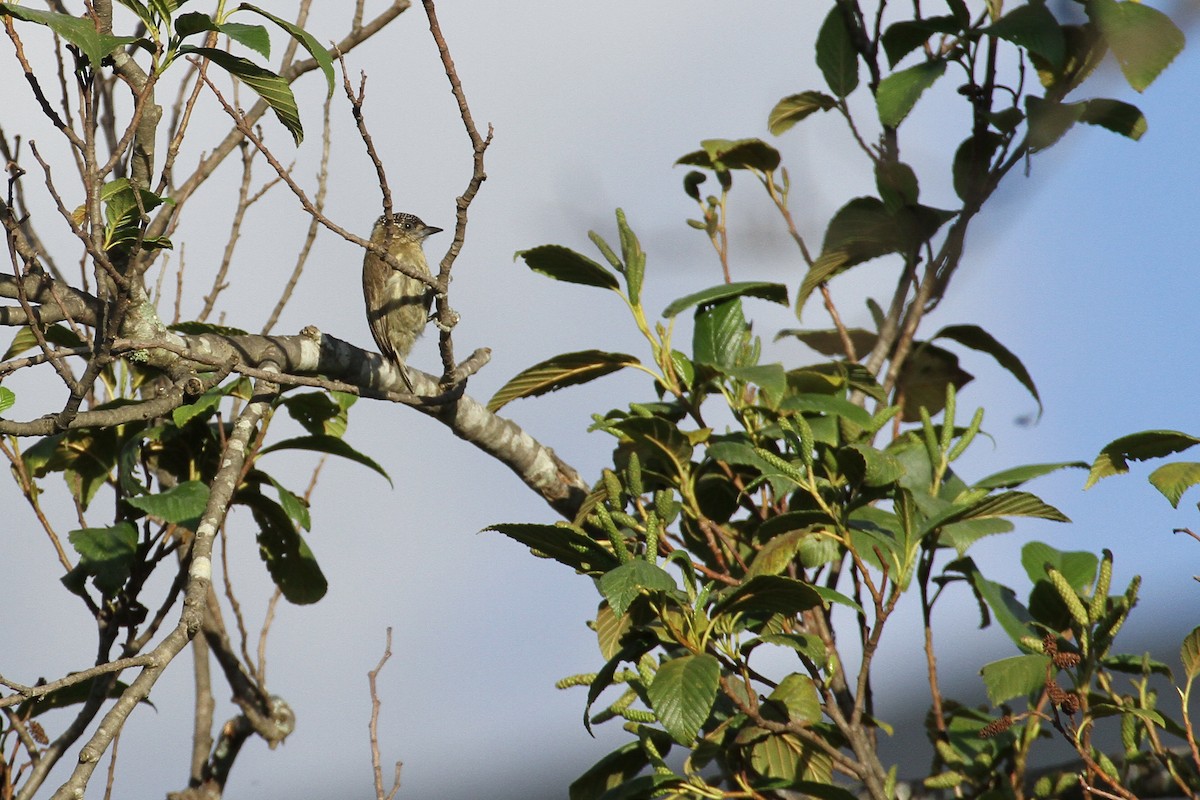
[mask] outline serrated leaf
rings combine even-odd
[[[218,26],[218,30],[233,40],[260,54],[265,58],[269,58],[271,49],[269,34],[264,26],[253,24],[248,24],[232,22],[227,22]]]
[[[594,350],[588,350],[558,355],[530,367],[513,377],[493,395],[487,404],[488,410],[494,413],[513,400],[521,398],[538,396],[570,386],[582,384],[627,367],[640,365],[640,361],[632,355]]]
[[[720,664],[715,657],[705,654],[681,656],[662,664],[647,690],[647,694],[656,716],[675,741],[686,746],[690,746],[711,713],[719,684]]]
[[[1124,436],[1112,441],[1102,449],[1092,464],[1090,472],[1084,488],[1089,488],[1103,478],[1128,472],[1128,460],[1138,461],[1161,457],[1185,450],[1200,442],[1200,438],[1181,432],[1168,430],[1150,430]]]
[[[1088,13],[1097,24],[1117,60],[1128,83],[1138,92],[1144,91],[1183,49],[1185,42],[1184,34],[1166,14],[1150,6],[1134,2],[1117,2],[1113,0],[1093,0],[1087,4]]]
[[[779,575],[793,562],[805,539],[812,535],[811,529],[807,527],[803,529],[791,531],[772,537],[755,556],[746,573],[747,580],[760,575]]]
[[[598,582],[601,593],[608,601],[610,606],[617,615],[622,616],[630,605],[643,590],[652,591],[669,591],[677,589],[674,579],[660,567],[640,559],[634,559],[605,573]]]
[[[826,18],[818,34],[816,45],[816,62],[832,92],[839,97],[844,97],[851,93],[858,85],[858,55],[841,6],[835,4]]]
[[[808,116],[818,111],[827,111],[837,106],[837,100],[819,91],[805,91],[781,99],[772,109],[768,117],[768,129],[774,135],[780,135]]]
[[[821,253],[806,274],[796,299],[797,317],[811,293],[820,285],[854,265],[901,249],[905,246],[906,239],[892,215],[888,213],[881,199],[873,197],[859,197],[851,200],[838,210],[827,226]]]
[[[1066,46],[1062,29],[1054,15],[1043,4],[1031,2],[1017,7],[990,26],[984,28],[982,32],[1011,42],[1042,57],[1058,71],[1062,68],[1066,55]]]
[[[158,494],[125,497],[126,502],[154,517],[169,523],[183,523],[197,519],[204,513],[209,497],[209,487],[201,481],[186,481]]]
[[[277,16],[249,3],[242,3],[238,10],[247,10],[260,14],[281,27],[291,35],[313,58],[321,69],[327,81],[327,96],[332,96],[336,83],[332,60],[328,52],[318,41],[315,37],[286,19]]]
[[[1047,656],[1040,654],[1031,654],[1007,658],[987,664],[981,670],[989,700],[995,707],[1014,698],[1027,696],[1040,689],[1044,685],[1050,660]]]
[[[577,529],[564,525],[529,524],[521,523],[501,523],[482,529],[500,533],[528,547],[536,553],[551,558],[572,568],[584,572],[609,571],[618,566],[619,562],[614,554]]]
[[[616,277],[598,263],[587,257],[568,248],[557,245],[544,245],[515,253],[514,258],[522,258],[530,269],[559,281],[610,289],[616,291],[620,289]]]
[[[786,709],[788,721],[812,724],[819,722],[822,716],[821,702],[811,677],[797,673],[790,673],[783,678],[767,698],[768,702],[780,704]]]
[[[1059,462],[1025,465],[1000,471],[986,477],[973,484],[973,488],[991,489],[1002,488],[1014,488],[1038,477],[1066,468],[1085,468],[1089,466],[1086,462],[1075,461],[1073,462]]]
[[[693,333],[693,358],[696,363],[709,365],[719,368],[741,367],[744,347],[749,337],[749,326],[745,317],[740,298],[736,298],[701,308],[697,311]]]
[[[189,53],[207,58],[242,81],[266,101],[279,120],[292,135],[297,146],[303,141],[303,130],[295,97],[287,81],[275,73],[257,65],[248,60],[214,48],[183,45],[179,48],[180,54]]]
[[[1177,508],[1182,495],[1190,488],[1200,482],[1200,463],[1192,462],[1175,462],[1160,467],[1151,473],[1148,481],[1165,496],[1173,506]]]
[[[1037,388],[1032,378],[1018,357],[980,326],[974,325],[954,325],[944,327],[933,336],[931,341],[941,338],[950,339],[968,347],[992,356],[997,363],[1013,375],[1029,392],[1037,402],[1039,417],[1043,408]]]
[[[345,440],[329,435],[309,435],[280,441],[259,451],[260,456],[273,452],[292,449],[306,450],[314,452],[325,453],[342,457],[368,467],[382,476],[392,485],[392,481],[384,469],[374,460],[351,447]]]
[[[1035,152],[1047,149],[1061,139],[1074,124],[1079,121],[1085,110],[1084,102],[1064,104],[1033,95],[1026,95],[1025,100],[1028,123],[1028,140],[1030,148]]]
[[[1013,516],[1025,516],[1061,522],[1070,522],[1069,518],[1060,511],[1031,493],[1019,491],[1008,491],[986,497],[965,507],[957,506],[928,520],[923,529],[930,530],[936,527],[966,520],[993,518],[1005,518]]]
[[[944,74],[946,66],[944,61],[936,60],[919,64],[901,71],[895,72],[881,80],[876,93],[876,103],[881,123],[888,127],[897,127],[911,111],[922,94],[939,78]]]
[[[127,36],[123,37],[100,33],[90,18],[86,16],[77,17],[66,14],[37,10],[10,3],[0,3],[0,16],[8,16],[46,26],[67,41],[79,48],[93,69],[98,69],[103,59],[114,50],[138,41],[138,37]]]

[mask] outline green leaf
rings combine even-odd
[[[96,586],[107,598],[115,595],[129,577],[132,566],[137,555],[138,532],[131,522],[122,522],[108,528],[89,528],[70,531],[67,537],[81,558],[74,570],[93,578]]]
[[[1031,654],[1007,658],[985,665],[981,670],[989,700],[995,707],[1014,698],[1027,696],[1041,689],[1047,677],[1047,668],[1051,662],[1047,656],[1040,654]]]
[[[875,168],[876,185],[887,211],[893,213],[906,206],[916,206],[919,198],[919,184],[915,173],[909,165],[895,160],[878,161]]]
[[[341,438],[347,429],[348,421],[347,407],[326,392],[314,391],[286,395],[281,401],[291,417],[295,420],[311,434],[322,435],[329,435]],[[344,395],[343,398],[355,398],[355,395]]]
[[[725,596],[713,609],[713,615],[757,611],[792,615],[823,604],[822,598],[811,585],[795,579],[776,575],[759,575],[748,580]]]
[[[392,484],[391,479],[383,468],[372,459],[356,450],[342,439],[328,435],[309,435],[280,441],[259,451],[260,456],[273,452],[292,449],[298,449],[329,454],[339,456],[366,466],[381,475]]]
[[[1066,56],[1066,46],[1062,29],[1053,14],[1041,3],[1031,2],[1014,9],[990,26],[983,28],[982,32],[1011,42],[1042,57],[1056,70],[1062,69]]]
[[[1079,120],[1088,124],[1097,125],[1136,141],[1146,132],[1148,126],[1145,117],[1136,106],[1113,99],[1092,99],[1084,102],[1084,110]]]
[[[86,343],[70,328],[61,324],[54,324],[46,327],[43,333],[48,343],[69,348],[80,347]],[[29,326],[21,326],[17,331],[10,346],[0,360],[7,360],[38,346],[37,338]]]
[[[767,702],[777,704],[786,709],[788,721],[812,724],[820,722],[822,715],[821,702],[811,678],[797,673],[791,673],[783,678],[767,698]]]
[[[812,330],[808,329],[783,329],[776,336],[776,340],[789,336],[797,339],[805,345],[826,356],[845,356],[841,333],[835,329]],[[878,333],[859,328],[850,328],[846,332],[857,354],[861,359],[872,350],[878,340]]]
[[[700,305],[710,305],[734,298],[745,297],[755,297],[783,305],[788,303],[787,288],[784,284],[758,281],[748,281],[717,285],[688,295],[671,302],[662,313],[663,318],[671,318],[690,307]]]
[[[10,409],[15,404],[16,396],[14,392],[6,387],[0,386],[0,414],[2,414]]]
[[[256,492],[243,491],[238,493],[237,501],[248,506],[259,528],[257,540],[261,557],[274,583],[289,602],[300,605],[316,603],[327,593],[328,583],[312,552],[281,505]]]
[[[126,502],[154,517],[169,523],[184,523],[199,519],[205,510],[209,497],[209,487],[201,481],[188,481],[179,484],[161,493],[125,498]]]
[[[802,529],[789,531],[771,538],[755,556],[746,573],[748,579],[761,575],[777,575],[785,571],[795,559],[804,541],[813,535],[812,525]]]
[[[690,747],[711,712],[718,688],[721,669],[718,661],[713,655],[705,654],[681,656],[662,664],[647,690],[648,697],[658,719],[676,742]]]
[[[1033,618],[1029,611],[1017,598],[1013,590],[1008,587],[985,578],[978,570],[973,559],[968,557],[960,559],[947,565],[946,570],[962,572],[969,580],[979,600],[986,605],[981,606],[983,620],[980,627],[986,627],[991,623],[987,614],[989,608],[1001,627],[1014,643],[1019,644],[1023,638],[1033,634]]]
[[[818,111],[827,111],[837,106],[837,100],[821,92],[810,90],[783,98],[773,107],[768,117],[768,129],[774,135],[780,135],[808,116]]]
[[[190,421],[202,415],[207,417],[209,412],[216,408],[224,398],[227,393],[223,387],[214,387],[200,396],[193,403],[172,409],[172,420],[176,427],[182,428]]]
[[[906,240],[895,219],[886,209],[882,200],[874,197],[859,197],[853,199],[837,211],[827,227],[821,253],[806,274],[796,299],[797,317],[810,295],[818,286],[855,265],[886,254],[900,251],[905,245]]]
[[[987,191],[991,162],[998,148],[1005,141],[1001,135],[988,129],[977,136],[973,135],[964,140],[956,152],[953,164],[953,179],[955,192],[962,200],[970,202],[982,199]]]
[[[626,280],[628,292],[628,298],[631,305],[636,306],[640,304],[640,295],[645,271],[646,257],[635,234],[627,223],[623,210],[617,208],[616,215],[624,265],[624,273]]]
[[[872,422],[872,417],[865,409],[841,397],[811,393],[805,393],[789,398],[788,407],[798,411],[813,412],[843,418],[855,425],[862,428],[869,428]]]
[[[1053,568],[1060,572],[1072,587],[1080,593],[1086,592],[1095,578],[1099,562],[1095,554],[1085,551],[1072,551],[1064,552],[1038,541],[1032,541],[1023,545],[1021,553],[1021,563],[1031,581],[1035,583],[1045,580],[1048,568]]]
[[[858,55],[841,6],[835,4],[826,18],[818,34],[816,45],[816,61],[831,91],[838,97],[846,97],[858,86]]]
[[[1117,60],[1128,83],[1138,92],[1144,91],[1183,49],[1185,42],[1184,34],[1166,14],[1152,7],[1135,2],[1117,2],[1113,0],[1089,0],[1086,10],[1098,26]]]
[[[986,477],[973,484],[973,488],[989,489],[1004,488],[1014,488],[1038,477],[1066,468],[1086,468],[1090,466],[1085,462],[1076,461],[1072,462],[1059,462],[1039,464],[1025,465],[1000,471]]]
[[[1195,627],[1185,638],[1181,646],[1180,658],[1189,681],[1194,680],[1200,673],[1200,627]]]
[[[501,523],[482,529],[501,533],[531,549],[535,554],[551,558],[579,571],[590,573],[600,571],[607,572],[617,567],[619,563],[615,555],[579,530],[564,523],[555,525],[514,523]]]
[[[743,355],[749,335],[749,326],[746,320],[740,298],[721,302],[713,306],[703,307],[696,314],[693,336],[693,358],[695,362],[721,368],[742,367]]]
[[[936,60],[926,62],[891,74],[881,80],[876,93],[876,103],[881,123],[887,127],[897,127],[910,112],[923,92],[944,74],[946,66],[944,61]]]
[[[79,48],[93,69],[97,69],[107,55],[118,48],[139,41],[138,37],[127,36],[121,37],[100,33],[90,18],[37,10],[9,3],[0,3],[0,16],[9,16],[22,20],[44,25],[64,39]]]
[[[241,80],[267,102],[279,120],[292,135],[297,146],[303,141],[303,130],[296,101],[287,81],[273,72],[257,65],[248,60],[218,49],[183,45],[179,49],[181,54],[190,53],[205,57]]]
[[[982,328],[976,325],[954,325],[944,327],[933,336],[931,341],[939,338],[950,339],[968,347],[992,356],[998,364],[1008,371],[1028,390],[1037,403],[1040,417],[1043,407],[1039,394],[1032,378],[1018,357]]]
[[[893,68],[907,55],[923,45],[934,35],[940,33],[957,34],[962,32],[962,27],[954,16],[932,16],[917,20],[903,20],[890,25],[882,35],[882,45],[888,59],[889,66]]]
[[[336,83],[332,60],[328,52],[311,34],[287,20],[270,13],[254,5],[247,3],[242,3],[237,10],[247,10],[260,14],[278,25],[290,34],[314,59],[324,74],[327,82],[327,96],[332,96]]]
[[[639,366],[641,361],[631,355],[593,350],[588,350],[558,355],[530,367],[513,377],[493,395],[487,404],[488,410],[494,413],[513,400],[521,398],[539,396],[569,386],[583,384],[626,367]]]
[[[1128,472],[1128,460],[1140,461],[1165,456],[1185,450],[1200,442],[1200,439],[1182,432],[1167,430],[1150,430],[1124,436],[1112,441],[1102,449],[1094,461],[1084,488],[1089,488],[1103,478]]]
[[[522,258],[530,269],[557,280],[565,282],[598,287],[619,291],[619,282],[609,271],[593,260],[568,248],[557,245],[544,245],[526,250],[516,252],[513,259]]]
[[[630,741],[607,755],[591,767],[571,784],[568,791],[568,800],[612,800],[611,796],[606,793],[619,787],[627,786],[649,763],[647,755],[640,741]],[[642,729],[653,738],[657,751],[661,754],[668,752],[672,744],[671,740],[663,733],[649,729]]]
[[[632,560],[605,573],[598,582],[600,590],[617,616],[623,615],[630,605],[643,590],[654,592],[676,590],[677,586],[671,575],[659,567],[639,558]]]
[[[659,643],[657,637],[647,631],[634,629],[622,639],[622,649],[605,663],[590,684],[583,717],[586,730],[591,733],[590,709],[602,692],[612,684],[619,664],[627,661],[635,664],[644,655],[657,647]]]
[[[266,476],[272,486],[276,489],[280,505],[288,516],[297,524],[307,531],[311,531],[311,518],[308,505],[306,501],[281,485],[274,478]]]
[[[750,169],[768,172],[777,168],[780,163],[780,154],[775,148],[760,139],[752,138],[739,140],[717,139],[701,140],[702,150],[687,154],[676,161],[676,165],[687,165],[698,166],[721,172],[727,172],[734,169]]]
[[[746,383],[758,386],[760,390],[760,401],[773,408],[777,406],[787,389],[787,375],[781,363],[728,368],[726,372],[729,376]]]
[[[976,502],[963,506],[956,504],[949,510],[926,521],[923,527],[926,531],[945,525],[966,520],[1020,516],[1039,518],[1061,522],[1070,522],[1069,518],[1060,511],[1031,493],[1016,491],[1008,491],[986,497]]]
[[[269,58],[271,49],[269,34],[263,25],[227,22],[218,26],[218,30],[226,35],[231,39],[255,51],[265,58]]]
[[[1047,149],[1057,142],[1083,115],[1085,108],[1084,102],[1065,104],[1028,94],[1025,99],[1029,130],[1028,135],[1029,146],[1035,152]]]
[[[1192,462],[1175,462],[1160,467],[1149,475],[1149,482],[1165,496],[1176,509],[1182,496],[1190,487],[1200,483],[1200,463]]]

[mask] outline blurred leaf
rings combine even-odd
[[[1200,442],[1200,439],[1182,432],[1167,430],[1150,430],[1124,436],[1112,441],[1103,448],[1094,461],[1084,488],[1089,488],[1103,478],[1128,472],[1128,460],[1139,461],[1161,457],[1185,450]]]
[[[788,407],[793,410],[813,412],[841,417],[859,427],[866,428],[870,426],[872,417],[865,409],[841,397],[811,393],[795,395],[789,399]]]
[[[315,391],[288,394],[280,401],[292,418],[311,434],[318,435],[328,435],[342,438],[348,425],[347,407],[326,392]]]
[[[227,390],[223,387],[214,387],[200,396],[192,403],[178,407],[172,410],[172,420],[176,427],[182,428],[190,421],[202,415],[207,418],[209,412],[214,411],[227,394]]]
[[[1056,18],[1043,4],[1032,2],[1017,7],[990,26],[983,28],[982,32],[1009,41],[1042,57],[1056,70],[1062,69],[1066,56],[1066,46],[1062,30]]]
[[[1032,378],[1018,357],[980,326],[974,325],[954,325],[944,327],[933,336],[931,341],[941,338],[950,339],[968,347],[992,356],[997,363],[1013,375],[1029,392],[1037,403],[1040,417],[1043,408],[1039,394]]]
[[[612,800],[611,790],[626,786],[649,764],[647,755],[640,741],[631,741],[605,756],[571,784],[568,791],[568,800]],[[646,732],[654,741],[656,750],[661,754],[669,752],[672,742],[668,736],[647,727]]]
[[[288,490],[271,477],[267,476],[268,480],[276,490],[282,508],[292,520],[306,531],[311,531],[311,519],[308,504],[304,499]]]
[[[51,344],[71,348],[80,347],[86,343],[67,326],[60,324],[46,326],[43,337]],[[39,346],[36,337],[29,326],[21,326],[17,331],[10,346],[0,360],[6,360]]]
[[[686,746],[692,745],[703,724],[707,721],[716,697],[721,669],[720,664],[714,656],[706,654],[680,656],[662,664],[647,690],[648,697],[658,719],[676,742]]]
[[[1083,102],[1065,104],[1028,94],[1025,99],[1029,130],[1028,135],[1029,146],[1033,152],[1044,150],[1055,144],[1083,115],[1086,106]]]
[[[816,45],[816,62],[832,92],[839,97],[846,97],[858,86],[858,55],[841,6],[835,4],[827,16],[818,34]]]
[[[972,487],[985,489],[1008,488],[1014,488],[1038,477],[1066,468],[1085,468],[1089,466],[1086,462],[1076,461],[1072,462],[1059,462],[1040,464],[1025,465],[1004,470],[992,474],[974,483]]]
[[[554,525],[513,523],[502,523],[489,526],[482,530],[499,532],[531,549],[536,554],[551,558],[579,571],[590,573],[600,571],[606,573],[620,564],[614,554],[580,531],[565,524]]]
[[[1180,658],[1189,681],[1194,680],[1200,673],[1200,627],[1195,627],[1185,638],[1181,647]]]
[[[168,330],[187,335],[199,335],[209,333],[225,336],[231,336],[248,335],[248,331],[238,328],[197,321],[186,321],[169,325]]]
[[[946,570],[962,572],[967,577],[973,588],[978,599],[987,605],[981,608],[984,616],[980,628],[986,627],[990,622],[986,612],[990,609],[1001,627],[1014,643],[1019,644],[1023,638],[1034,634],[1033,618],[1029,610],[1017,599],[1013,589],[985,578],[978,570],[973,559],[968,557],[960,559],[947,565]]]
[[[296,101],[287,80],[271,71],[259,66],[248,60],[215,48],[182,45],[179,49],[180,54],[190,53],[204,57],[221,67],[243,82],[267,102],[278,119],[293,136],[294,143],[298,146],[303,141],[303,130]]]
[[[894,217],[888,213],[882,201],[874,197],[858,197],[850,201],[835,214],[827,227],[821,253],[806,274],[796,299],[796,311],[798,316],[809,296],[818,286],[856,264],[903,249],[905,238]]]
[[[313,57],[324,74],[327,82],[327,96],[332,96],[336,83],[332,60],[328,52],[318,41],[315,37],[286,19],[276,16],[254,5],[247,3],[242,3],[237,10],[248,10],[260,14],[278,25],[286,31]]]
[[[1099,562],[1095,554],[1085,551],[1060,551],[1042,542],[1032,541],[1023,545],[1021,553],[1021,563],[1031,581],[1035,583],[1046,578],[1048,568],[1053,568],[1060,572],[1072,587],[1082,594],[1086,592],[1095,578]]]
[[[544,245],[515,253],[514,258],[522,258],[530,269],[560,281],[609,289],[619,291],[619,285],[617,280],[609,271],[593,260],[568,248],[557,245]]]
[[[1027,696],[1041,689],[1045,682],[1050,661],[1049,657],[1041,654],[1030,654],[1007,658],[985,665],[981,670],[989,700],[994,706],[998,706],[1012,699]]]
[[[90,18],[38,10],[10,3],[0,3],[0,16],[8,16],[46,26],[59,36],[79,48],[93,69],[99,69],[102,61],[107,55],[116,49],[139,41],[138,37],[127,36],[123,37],[100,33]]]
[[[820,722],[823,713],[815,685],[810,677],[797,673],[790,673],[783,678],[767,698],[767,702],[782,705],[787,711],[787,721],[814,724]]]
[[[876,93],[876,103],[881,123],[887,127],[897,127],[909,113],[925,90],[944,74],[946,66],[944,61],[936,60],[926,62],[891,74],[881,80]]]
[[[972,375],[959,367],[958,355],[932,344],[922,343],[910,353],[901,368],[897,382],[897,388],[902,394],[902,421],[911,422],[920,420],[920,410],[923,406],[931,416],[941,413],[945,405],[948,384],[953,384],[959,390],[973,379]]]
[[[1182,495],[1190,488],[1200,482],[1200,463],[1192,462],[1177,462],[1167,464],[1154,470],[1149,477],[1149,482],[1165,496],[1173,506],[1177,508]]]
[[[794,560],[804,541],[813,535],[812,525],[801,529],[793,530],[771,537],[755,556],[746,573],[746,578],[750,579],[760,575],[777,575],[783,572]]]
[[[755,297],[784,305],[788,303],[786,286],[778,283],[750,281],[721,284],[688,295],[671,302],[662,313],[663,318],[671,318],[690,307],[700,305],[712,305],[725,300],[742,297]]]
[[[623,616],[630,605],[643,590],[654,592],[676,590],[677,586],[672,576],[661,568],[642,559],[633,559],[605,573],[598,582],[600,590],[614,612],[619,616]]]
[[[1139,92],[1144,91],[1183,49],[1185,42],[1184,34],[1166,14],[1152,7],[1135,2],[1118,2],[1114,0],[1090,0],[1086,6],[1089,15],[1098,26],[1117,60],[1129,85]]]
[[[1092,99],[1084,102],[1084,110],[1080,118],[1081,122],[1100,126],[1136,141],[1147,131],[1147,122],[1143,114],[1136,106],[1113,99]]]
[[[894,212],[906,206],[916,206],[919,198],[919,184],[915,173],[909,165],[895,160],[878,161],[875,169],[876,185],[887,211]]]
[[[10,409],[15,404],[16,396],[14,392],[6,387],[0,386],[0,414],[2,414]]]
[[[837,100],[823,93],[816,91],[806,91],[801,93],[791,95],[780,100],[771,111],[768,118],[768,129],[774,135],[780,135],[808,116],[817,111],[827,111],[837,106]]]
[[[843,344],[840,332],[833,329],[819,330],[783,329],[776,336],[776,340],[789,336],[797,339],[810,348],[826,356],[845,356]],[[851,328],[846,332],[858,356],[862,358],[872,350],[878,340],[878,333],[859,328]]]
[[[760,399],[767,406],[773,408],[777,406],[787,389],[787,376],[781,363],[769,364],[730,368],[725,371],[729,376],[743,382],[758,386],[760,390]]]
[[[339,456],[366,466],[381,475],[392,484],[390,477],[377,462],[356,450],[343,440],[334,436],[324,435],[309,435],[280,441],[259,451],[259,457],[274,452],[291,449],[297,449],[323,453]]]
[[[107,597],[112,597],[121,589],[128,578],[134,561],[137,556],[138,532],[131,522],[122,522],[106,528],[89,528],[70,531],[67,537],[81,558],[75,569],[93,578],[95,585]]]
[[[124,498],[126,502],[154,517],[168,523],[186,523],[200,518],[205,510],[209,497],[209,487],[201,481],[186,481],[158,494],[144,495]],[[195,525],[186,525],[191,529]]]
[[[923,45],[934,35],[939,33],[952,34],[961,33],[962,27],[954,16],[936,16],[920,19],[899,21],[889,26],[882,36],[882,44],[888,60],[889,67],[893,68],[907,55]]]
[[[22,702],[18,707],[17,712],[22,720],[32,719],[49,711],[82,704],[90,698],[98,681],[108,680],[111,675],[99,675],[50,692],[35,700]],[[115,679],[108,687],[104,695],[108,699],[117,699],[129,688],[129,684]],[[153,704],[147,698],[139,701],[153,708]],[[69,676],[76,673],[68,673]]]
[[[752,169],[768,172],[777,168],[780,163],[780,155],[776,149],[758,138],[736,140],[720,139],[701,140],[702,150],[693,152],[681,157],[675,163],[679,165],[701,166],[719,172],[727,172],[734,169]]]
[[[640,361],[631,355],[593,350],[588,350],[558,355],[530,367],[513,377],[491,397],[487,405],[488,410],[494,413],[513,400],[526,397],[538,396],[570,386],[582,384],[627,367],[640,365]]]
[[[1030,52],[1030,60],[1037,70],[1040,83],[1046,88],[1053,90],[1058,97],[1064,97],[1085,81],[1102,61],[1107,49],[1104,39],[1095,24],[1090,23],[1083,25],[1060,25],[1064,43],[1064,61],[1061,68],[1057,68],[1035,52]]]
[[[963,201],[976,202],[982,200],[988,190],[988,176],[995,153],[1004,140],[1001,135],[989,130],[977,136],[973,135],[964,140],[956,152],[953,164],[953,179],[955,192]]]

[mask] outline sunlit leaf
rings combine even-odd
[[[1101,479],[1128,471],[1128,460],[1140,461],[1165,456],[1185,450],[1200,442],[1200,438],[1181,432],[1168,430],[1150,430],[1124,436],[1112,441],[1102,449],[1092,464],[1085,488],[1089,488]]]
[[[593,350],[588,350],[558,355],[527,368],[512,378],[492,396],[487,405],[489,411],[495,412],[511,401],[520,398],[538,396],[569,386],[583,384],[626,367],[639,365],[640,361],[631,355]]]
[[[680,656],[661,665],[647,691],[650,702],[659,721],[676,742],[688,746],[693,743],[700,729],[711,713],[716,696],[721,669],[720,664],[714,656],[706,654]]]
[[[808,116],[818,111],[827,111],[837,106],[837,100],[819,91],[807,91],[783,98],[773,107],[768,117],[768,129],[774,135],[780,135]]]

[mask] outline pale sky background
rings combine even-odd
[[[227,797],[371,797],[366,673],[379,659],[388,625],[395,629],[394,656],[381,678],[383,759],[405,761],[401,798],[564,797],[566,784],[626,739],[614,722],[589,737],[580,724],[586,690],[556,692],[553,681],[603,664],[586,622],[599,599],[590,582],[481,528],[500,521],[554,521],[553,513],[508,472],[425,417],[402,407],[363,400],[352,409],[349,441],[385,466],[397,486],[350,462],[329,462],[316,489],[310,543],[331,583],[328,597],[310,608],[281,605],[268,648],[270,690],[290,701],[298,716],[297,731],[274,753],[252,739],[235,768]],[[646,305],[651,310],[721,279],[707,239],[683,223],[697,213],[672,162],[707,138],[762,137],[781,149],[792,176],[794,213],[812,248],[818,247],[827,218],[850,197],[874,191],[869,169],[834,116],[811,118],[777,140],[766,132],[766,113],[783,95],[824,87],[811,48],[826,3],[474,2],[444,3],[439,15],[477,122],[497,131],[452,292],[459,354],[488,345],[495,358],[470,384],[469,393],[484,400],[520,369],[557,353],[596,347],[646,355],[620,302],[604,291],[554,283],[512,262],[513,251],[551,242],[595,255],[586,235],[593,228],[615,242],[614,208],[624,208],[648,255]],[[984,356],[956,347],[975,380],[959,396],[963,415],[984,404],[988,434],[958,466],[968,480],[1017,464],[1090,458],[1113,437],[1153,427],[1200,432],[1195,413],[1200,171],[1194,153],[1200,63],[1189,49],[1143,97],[1128,90],[1110,60],[1077,97],[1112,96],[1139,104],[1150,129],[1139,143],[1085,125],[1009,179],[974,226],[950,298],[925,325],[979,323],[1020,356],[1038,384],[1047,411],[1036,425],[1020,425],[1037,407],[1015,380]],[[1134,651],[1162,638],[1167,659],[1196,620],[1200,544],[1170,529],[1198,525],[1192,493],[1176,512],[1145,482],[1146,466],[1082,493],[1083,471],[1061,474],[1029,487],[1076,520],[1070,526],[1028,523],[971,551],[990,576],[1027,592],[1018,548],[1034,537],[1060,548],[1116,552],[1116,586],[1144,574],[1143,602],[1119,643]],[[369,72],[367,121],[390,169],[397,206],[447,230],[471,169],[468,146],[419,4],[347,61],[352,73]],[[95,634],[76,601],[55,583],[59,573],[32,515],[11,486],[3,485],[10,545],[0,571],[5,606],[3,674],[26,683],[90,665]],[[157,796],[185,785],[190,731],[190,663],[180,658],[127,727],[120,744],[115,796]],[[277,187],[249,218],[222,305],[229,325],[258,330],[289,271],[306,223],[293,198]],[[585,432],[592,414],[653,393],[647,378],[632,372],[508,407],[506,413],[592,480],[607,462],[613,439]],[[277,333],[291,334],[308,325],[368,347],[359,283],[361,252],[324,233]],[[735,279],[775,280],[796,289],[804,267],[754,181],[738,174],[731,204],[731,258]],[[946,160],[965,133],[962,102],[948,73],[906,122],[902,153],[922,177],[923,203],[952,205]],[[920,724],[924,710],[895,698],[924,695],[916,612],[894,619],[879,660],[878,715],[896,725],[899,748],[928,752]],[[978,632],[974,601],[963,592],[942,609],[941,667],[950,694],[978,702],[979,665],[1015,653],[997,629]],[[197,313],[228,230],[232,158],[222,179],[194,201],[175,242],[186,247],[184,317]],[[379,210],[375,180],[338,89],[329,214],[365,235]],[[319,148],[321,77],[311,73],[296,87],[309,137],[295,156],[280,125],[265,118],[269,139],[310,188]],[[255,630],[271,588],[242,512],[231,526],[236,587]],[[831,284],[846,319],[865,325],[864,297],[890,294],[892,270],[870,266]],[[797,322],[787,309],[749,300],[747,309],[764,339]],[[313,462],[292,455],[264,459],[294,491],[303,491]],[[0,119],[10,134],[32,113],[23,83],[13,80]],[[193,149],[227,129],[214,102],[203,99],[192,133]],[[343,4],[325,4],[308,28],[322,40],[341,36]],[[436,372],[436,341],[428,336],[410,358],[415,366]],[[767,351],[795,365],[812,359],[798,344],[780,343]],[[27,419],[46,410],[27,392],[11,416]],[[432,261],[450,242],[443,233],[427,242]],[[825,328],[822,310],[810,304],[804,323]],[[75,527],[69,507],[53,514],[63,531]],[[51,133],[40,132],[45,151],[58,147]]]

